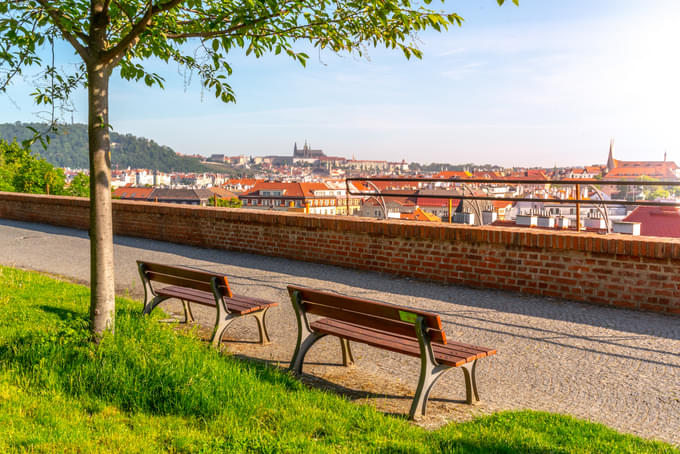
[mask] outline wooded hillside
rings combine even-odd
[[[180,157],[169,147],[160,145],[152,140],[127,134],[112,132],[111,137],[112,146],[111,157],[113,168],[139,168],[156,169],[160,171],[199,172],[212,171],[195,158]],[[87,125],[83,124],[74,124],[59,127],[59,134],[49,133],[50,141],[46,150],[38,143],[32,145],[32,151],[38,153],[47,161],[55,166],[88,169],[88,148]],[[28,127],[41,131],[47,130],[47,125],[38,123],[16,123],[0,124],[0,138],[10,142],[16,139],[19,143],[32,137],[33,133]]]

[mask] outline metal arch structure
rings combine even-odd
[[[607,233],[611,233],[611,226],[608,212],[606,206],[598,204],[599,205],[595,205],[599,212],[603,217],[605,221],[606,229]],[[591,184],[592,185],[588,185],[588,188],[592,189],[598,196],[600,200],[604,200],[603,193],[598,188]]]
[[[472,191],[470,196],[463,195],[429,194],[416,194],[420,198],[444,198],[464,200],[477,200],[546,203],[556,203],[576,206],[577,226],[580,230],[580,205],[594,205],[603,215],[607,223],[607,229],[609,233],[609,216],[606,209],[607,205],[631,206],[680,207],[680,202],[656,201],[605,200],[602,193],[595,185],[614,186],[671,186],[680,187],[680,180],[665,181],[606,181],[589,179],[577,180],[544,180],[522,179],[464,179],[452,178],[448,179],[436,178],[397,178],[375,177],[352,177],[346,179],[347,197],[351,195],[360,196],[379,196],[383,202],[385,197],[401,197],[408,196],[412,194],[382,192],[377,188],[373,181],[397,182],[439,183],[446,182],[460,185],[464,187],[469,184],[498,184],[513,185],[574,186],[576,190],[576,199],[543,198],[475,196]],[[369,193],[352,191],[349,184],[353,181],[365,182],[377,191]],[[598,199],[580,199],[580,185],[586,185],[598,194]]]
[[[378,203],[381,208],[383,212],[384,219],[388,219],[388,209],[381,190],[372,182],[369,180],[360,180],[371,186],[376,192],[374,193],[358,193],[364,195],[369,195],[374,197]],[[352,179],[346,179],[346,195],[347,215],[350,215],[349,204],[349,195],[357,195],[357,193],[353,193],[350,191],[349,182]],[[380,197],[379,200],[376,196]]]

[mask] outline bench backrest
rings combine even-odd
[[[446,338],[439,315],[434,313],[387,303],[356,298],[292,285],[288,285],[288,290],[291,298],[295,298],[295,293],[299,292],[301,299],[300,303],[307,314],[313,314],[359,325],[370,328],[416,338],[415,323],[418,316],[423,318],[431,342],[446,344]]]
[[[142,261],[137,261],[139,268],[148,280],[166,284],[179,286],[208,292],[212,292],[211,282],[214,277],[217,281],[218,287],[223,295],[230,298],[233,296],[226,276],[203,270],[199,270],[180,266],[174,266]]]

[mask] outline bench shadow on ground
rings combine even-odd
[[[413,393],[407,394],[389,394],[381,392],[380,393],[354,388],[341,384],[336,381],[329,381],[318,375],[303,372],[302,375],[297,377],[302,383],[311,388],[330,391],[334,393],[342,396],[352,401],[371,399],[392,399],[402,401],[408,401],[409,408],[413,398]],[[284,372],[288,372],[288,367],[280,365],[287,362],[257,358],[237,353],[229,355],[240,360],[259,364],[263,364],[277,368]],[[312,361],[305,361],[305,366],[319,366],[330,368],[346,369],[346,367],[339,363],[335,363]],[[427,402],[437,402],[453,404],[466,404],[465,400],[457,399],[449,399],[440,397],[430,396]],[[406,418],[407,414],[387,412],[387,414],[401,418]],[[359,376],[356,380],[363,382]],[[359,372],[352,369],[352,373]],[[234,343],[231,339],[228,343]]]
[[[242,268],[227,273],[231,281],[242,288],[250,286],[265,287],[281,292],[289,282],[323,289],[323,281],[346,285],[353,296],[376,300],[375,292],[386,293],[384,301],[389,301],[389,293],[411,298],[436,300],[458,306],[466,306],[470,309],[437,310],[444,318],[445,323],[514,336],[523,337],[576,349],[611,355],[612,353],[590,348],[566,344],[558,339],[572,339],[589,342],[594,345],[605,344],[648,353],[656,353],[680,357],[679,353],[623,343],[625,336],[617,335],[596,336],[578,335],[537,327],[534,320],[519,324],[492,321],[493,311],[510,313],[533,318],[540,318],[582,324],[645,336],[663,337],[672,340],[680,340],[679,323],[668,323],[680,319],[672,315],[665,315],[550,298],[531,296],[490,289],[479,289],[421,281],[374,272],[241,252],[210,249],[126,236],[115,236],[115,245],[169,254],[168,264],[183,265],[182,257],[205,263],[195,267],[215,270],[223,267]],[[51,234],[87,238],[87,232],[76,229],[16,221],[0,220],[0,224]],[[530,336],[514,333],[517,328],[532,331]],[[496,324],[496,328],[479,327],[475,322]],[[641,359],[636,356],[612,354],[622,358]],[[281,277],[261,276],[262,272],[275,273]]]

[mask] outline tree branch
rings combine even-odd
[[[113,0],[113,2],[125,15],[131,27],[134,27],[134,21],[133,19],[128,13],[117,0]]]
[[[40,5],[44,8],[47,13],[52,19],[62,35],[75,49],[84,61],[88,61],[90,57],[87,48],[78,41],[78,39],[65,28],[61,20],[62,20],[63,15],[59,10],[55,9],[50,5],[49,0],[37,0]],[[87,36],[81,32],[76,32],[76,34],[82,38],[87,38]]]
[[[132,28],[128,34],[121,39],[116,46],[102,53],[101,57],[103,62],[110,66],[115,66],[122,58],[127,50],[133,47],[138,41],[141,34],[147,29],[155,15],[173,8],[180,4],[186,0],[170,0],[167,3],[155,6],[151,5],[140,19]]]
[[[219,30],[211,32],[197,32],[174,34],[166,34],[166,37],[172,39],[182,39],[198,37],[205,38],[211,38],[213,37],[229,35],[243,28],[263,22],[279,16],[285,12],[280,10],[279,12],[266,16],[264,16],[247,23],[242,23],[228,28],[224,30]]]
[[[19,51],[18,62],[14,64],[10,63],[9,66],[10,69],[3,75],[4,81],[0,83],[0,93],[5,92],[12,80],[17,74],[21,73],[23,65],[28,61],[31,53],[26,46]],[[9,51],[11,47],[11,43],[8,43],[6,47],[4,43],[0,43],[0,51],[5,54],[9,55]],[[37,20],[34,20],[31,29],[31,35],[34,34],[37,27]]]
[[[234,32],[251,25],[257,24],[281,15],[285,11],[279,11],[281,12],[260,18],[248,23],[244,23],[222,30],[218,30],[210,32],[198,32],[178,33],[174,34],[170,33],[165,34],[167,38],[176,40],[192,38],[203,38],[207,39],[226,35],[239,36],[256,37],[260,38],[294,31],[307,29],[326,24],[341,23],[358,14],[357,11],[334,20],[322,21],[315,22],[279,30],[269,30],[265,33],[251,34],[234,34]]]

